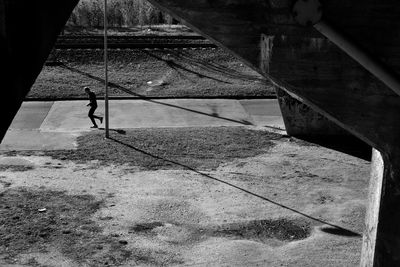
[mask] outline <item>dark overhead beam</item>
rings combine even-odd
[[[0,0],[0,90],[1,94],[0,103],[0,140],[3,138],[21,104],[24,98],[29,91],[39,73],[53,46],[59,33],[69,17],[78,0]]]

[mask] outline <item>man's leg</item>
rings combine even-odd
[[[103,117],[98,116],[94,115],[94,113],[97,108],[97,105],[96,107],[92,107],[93,109],[92,117],[101,121],[99,122],[102,123],[103,119]]]
[[[94,118],[100,120],[100,123],[102,123],[103,119],[103,117],[99,116],[93,115]]]
[[[89,111],[88,116],[92,122],[93,124],[93,126],[97,128],[98,127],[95,121],[94,116],[94,112],[96,108],[95,107],[91,107]]]

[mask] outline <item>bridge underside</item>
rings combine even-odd
[[[0,75],[1,83],[0,88],[1,92],[0,105],[1,120],[0,127],[0,139],[3,138],[7,130],[20,106],[25,96],[29,91],[35,80],[39,74],[55,42],[58,35],[65,24],[75,6],[79,0],[62,0],[58,1],[46,0],[37,1],[23,0],[0,0]]]
[[[312,27],[299,27],[292,15],[293,0],[274,1],[256,0],[149,0],[150,2],[179,19],[185,24],[231,52],[251,67],[273,81],[277,88],[284,91],[282,100],[290,99],[287,94],[310,107],[379,151],[375,156],[375,161],[383,160],[385,166],[374,171],[373,179],[383,179],[383,186],[378,184],[372,191],[363,248],[362,266],[400,266],[400,211],[399,206],[400,178],[400,124],[397,119],[400,112],[400,97]],[[38,74],[61,28],[78,0],[41,1],[21,0],[0,0],[0,71],[2,86],[0,135],[3,136],[15,114]],[[323,18],[388,66],[398,74],[400,69],[400,21],[398,17],[400,6],[397,0],[325,0],[322,7]],[[281,101],[282,107],[286,108],[285,101]]]

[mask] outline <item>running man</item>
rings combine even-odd
[[[90,109],[88,113],[88,117],[89,117],[93,124],[94,125],[90,128],[98,128],[97,123],[96,125],[95,119],[101,120],[100,121],[101,124],[103,120],[103,117],[98,116],[94,115],[94,113],[97,108],[97,102],[95,93],[91,91],[88,87],[84,87],[84,89],[89,98],[90,103],[87,104],[87,106],[90,106]]]

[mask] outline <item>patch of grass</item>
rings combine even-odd
[[[58,250],[66,257],[71,259],[80,266],[118,266],[130,262],[159,265],[163,263],[174,263],[180,259],[170,258],[166,259],[158,254],[154,255],[148,251],[139,248],[131,250],[126,249],[127,242],[115,236],[102,234],[102,230],[95,222],[91,220],[91,216],[102,206],[103,202],[90,195],[68,195],[64,192],[47,190],[34,190],[27,188],[14,188],[0,193],[0,254],[5,261],[16,264],[15,258],[20,254],[54,251]],[[30,258],[29,263],[37,263],[36,259]],[[44,207],[46,211],[39,212]]]
[[[7,188],[11,186],[13,184],[10,182],[5,181],[1,180],[7,177],[3,176],[0,176],[0,184],[3,185],[4,188]]]
[[[151,50],[109,50],[109,72],[110,96],[149,97],[242,97],[266,97],[275,95],[272,85],[260,75],[233,57],[221,50],[169,50],[161,51]],[[90,86],[99,97],[104,95],[104,78],[103,52],[94,50],[57,50],[49,57],[64,63],[59,66],[45,66],[29,93],[28,98],[39,98],[54,99],[87,97],[82,86]]]
[[[281,218],[273,220],[258,220],[246,222],[228,224],[220,226],[213,231],[212,235],[246,239],[264,242],[272,238],[282,241],[289,242],[304,239],[310,236],[311,233],[310,224],[302,219],[294,219]]]
[[[21,172],[33,170],[34,168],[34,166],[18,165],[0,165],[0,172],[3,171]]]
[[[149,170],[164,169],[181,169],[186,167],[212,169],[217,167],[222,163],[232,161],[233,159],[251,157],[264,153],[274,146],[273,140],[281,139],[281,135],[263,131],[250,130],[243,127],[208,127],[204,128],[172,128],[127,130],[125,135],[111,132],[111,140],[105,140],[103,132],[91,133],[78,137],[78,150],[49,151],[45,152],[47,156],[51,156],[58,159],[62,158],[79,162],[85,162],[93,160],[98,160],[104,164],[127,164]]]
[[[101,207],[102,202],[89,195],[68,195],[64,192],[45,190],[33,190],[25,188],[18,188],[5,191],[0,194],[0,254],[5,255],[5,259],[10,261],[20,253],[39,252],[45,252],[51,247],[59,250],[66,256],[78,262],[87,264],[91,266],[98,266],[108,261],[112,266],[123,262],[131,256],[132,252],[125,250],[118,241],[101,234],[102,230],[89,218]],[[40,208],[46,208],[46,212],[39,212]]]

